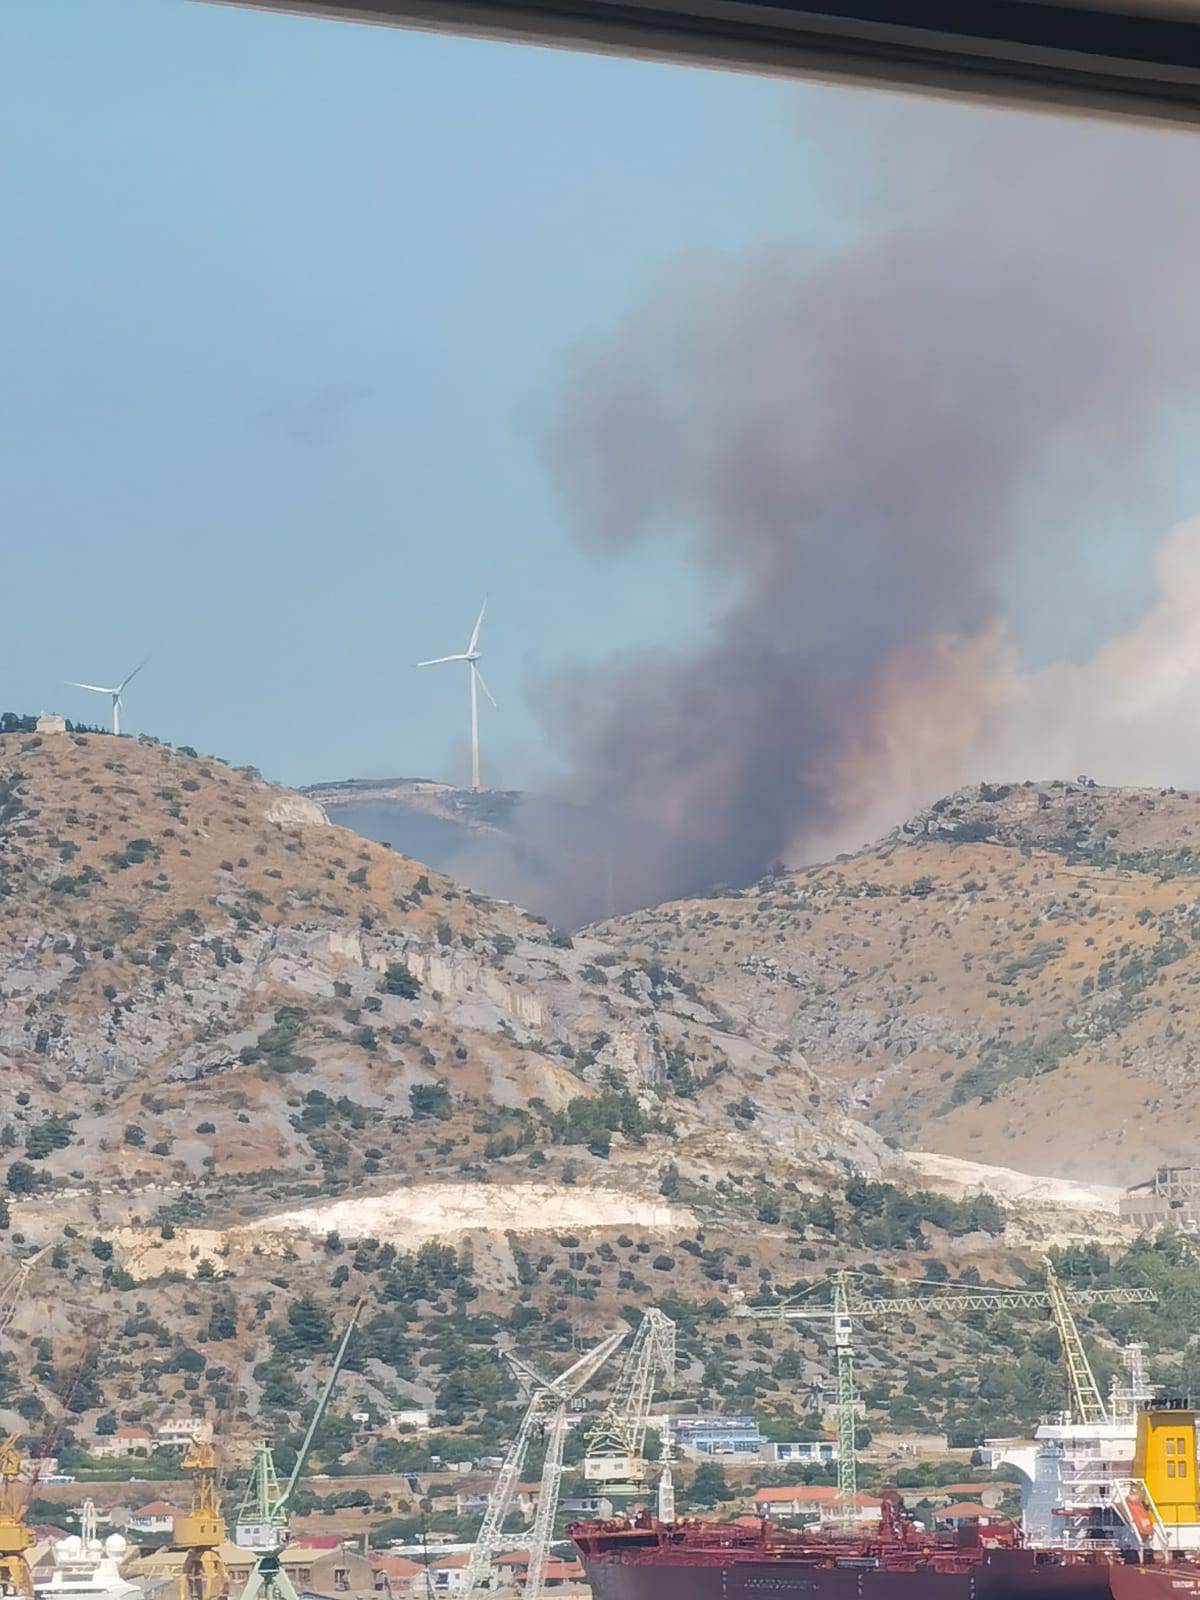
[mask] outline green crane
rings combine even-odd
[[[1155,1292],[1144,1288],[1063,1289],[1046,1260],[1046,1289],[939,1289],[932,1293],[881,1298],[858,1298],[851,1290],[852,1273],[836,1270],[824,1286],[829,1289],[830,1305],[799,1305],[787,1302],[767,1307],[738,1303],[734,1315],[757,1320],[796,1323],[819,1321],[831,1325],[836,1365],[838,1450],[838,1519],[845,1524],[856,1520],[857,1486],[856,1432],[859,1408],[855,1379],[855,1326],[859,1319],[920,1314],[1027,1309],[1050,1309],[1059,1333],[1067,1375],[1072,1416],[1075,1421],[1103,1421],[1106,1414],[1082,1346],[1071,1308],[1100,1303],[1134,1304],[1155,1302]]]
[[[266,1440],[259,1443],[254,1469],[238,1519],[260,1524],[267,1548],[262,1549],[248,1578],[240,1600],[299,1600],[297,1592],[281,1561],[281,1552],[286,1543],[289,1510],[317,1430],[325,1415],[352,1336],[365,1302],[361,1298],[355,1305],[336,1351],[331,1369],[313,1414],[287,1483],[281,1492],[270,1445]]]

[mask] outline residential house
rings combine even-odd
[[[155,1431],[154,1447],[175,1447],[185,1449],[191,1445],[197,1436],[206,1426],[205,1419],[200,1417],[176,1417],[159,1424]]]
[[[927,1500],[936,1506],[964,1500],[979,1500],[986,1507],[994,1508],[1000,1504],[1006,1490],[1015,1490],[1016,1486],[993,1480],[976,1482],[959,1483],[909,1490],[908,1498]]]
[[[286,1548],[280,1557],[283,1566],[301,1596],[315,1596],[322,1600],[333,1600],[342,1595],[366,1596],[375,1594],[376,1574],[369,1559],[343,1544],[330,1548],[307,1544]]]
[[[401,1555],[376,1553],[368,1557],[375,1574],[375,1587],[377,1591],[396,1600],[418,1594],[424,1587],[426,1571],[424,1566]]]
[[[90,1453],[94,1456],[104,1458],[124,1458],[135,1455],[148,1455],[154,1447],[153,1437],[147,1429],[135,1426],[128,1426],[116,1430],[113,1434],[96,1436],[90,1447]]]
[[[991,1522],[1008,1520],[978,1502],[965,1501],[952,1503],[937,1510],[934,1517],[935,1525],[939,1528],[956,1530],[963,1528],[986,1526]]]
[[[584,1582],[584,1571],[579,1561],[550,1554],[547,1558],[543,1574],[543,1588],[558,1588]],[[523,1550],[505,1553],[495,1558],[493,1566],[502,1585],[523,1586],[528,1578],[529,1552]]]
[[[786,1487],[765,1487],[756,1492],[754,1499],[755,1509],[759,1516],[775,1520],[800,1520],[827,1519],[838,1510],[839,1494],[835,1487],[820,1485],[798,1485]],[[854,1497],[853,1508],[854,1520],[862,1522],[878,1522],[882,1505],[879,1499],[860,1493]]]
[[[128,1521],[128,1529],[135,1533],[146,1535],[171,1534],[175,1519],[184,1514],[180,1509],[165,1501],[157,1500],[142,1506],[131,1512]]]
[[[482,1514],[487,1505],[491,1485],[457,1492],[455,1496],[455,1514],[460,1518]],[[540,1482],[516,1483],[513,1490],[513,1507],[518,1510],[526,1522],[532,1521],[540,1492]]]
[[[433,1593],[437,1595],[457,1595],[463,1593],[465,1587],[469,1557],[466,1553],[455,1553],[434,1559],[429,1563],[428,1572]]]

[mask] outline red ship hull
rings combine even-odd
[[[1200,1566],[1192,1561],[1132,1563],[1098,1554],[959,1544],[945,1540],[915,1543],[796,1536],[766,1525],[760,1530],[704,1524],[666,1528],[648,1519],[637,1524],[583,1524],[571,1530],[595,1600],[844,1600],[1089,1600],[1200,1600]]]

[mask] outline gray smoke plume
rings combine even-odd
[[[575,916],[753,879],[781,858],[794,859],[878,809],[906,756],[907,734],[966,747],[977,736],[970,662],[987,671],[1006,571],[1035,493],[1080,508],[1057,533],[1087,563],[1089,512],[1109,495],[1133,506],[1156,498],[1151,465],[1167,411],[1193,395],[1200,335],[1195,289],[1200,231],[1200,137],[1047,118],[918,106],[876,125],[878,158],[868,178],[878,209],[845,251],[820,257],[782,245],[751,260],[677,262],[608,342],[579,357],[551,449],[575,529],[598,548],[620,549],[654,538],[682,539],[727,598],[715,627],[690,650],[626,660],[563,684],[546,717],[572,760],[566,793],[603,824],[566,847],[562,867],[580,866]]]

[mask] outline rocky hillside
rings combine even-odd
[[[780,1036],[823,1077],[844,1084],[861,1116],[898,1144],[1044,1174],[1111,1183],[1139,1181],[1161,1161],[1193,1162],[1200,1137],[1200,1051],[1196,1028],[1200,974],[1200,797],[1173,791],[1113,789],[1084,781],[980,786],[948,796],[870,848],[826,864],[774,876],[742,892],[659,907],[596,928],[741,1008],[757,1028]]]
[[[796,1411],[801,1385],[830,1370],[824,1333],[797,1342],[735,1321],[736,1294],[798,1292],[835,1264],[906,1277],[1018,1280],[1044,1246],[1088,1232],[1088,1219],[1050,1210],[1031,1223],[974,1192],[973,1167],[950,1175],[957,1198],[896,1169],[878,1132],[847,1114],[842,1095],[856,1093],[882,1128],[910,1123],[929,1142],[915,1075],[906,1099],[896,1076],[923,1071],[941,1107],[972,1063],[966,1052],[948,1078],[907,1047],[924,1003],[967,1035],[982,957],[950,933],[986,909],[988,938],[1015,940],[1013,886],[1031,895],[1026,921],[1057,874],[1077,873],[1080,923],[1106,883],[1158,882],[1124,861],[1101,870],[1054,851],[940,836],[976,821],[977,798],[864,856],[707,907],[680,907],[573,939],[513,906],[469,892],[417,862],[330,825],[314,802],[192,753],[100,734],[0,737],[0,1234],[17,1254],[45,1246],[0,1352],[0,1422],[15,1426],[65,1416],[70,1459],[83,1466],[98,1421],[153,1424],[186,1408],[214,1415],[226,1441],[270,1430],[286,1452],[321,1377],[338,1321],[356,1295],[369,1307],[320,1457],[387,1471],[427,1465],[432,1444],[358,1440],[348,1413],[414,1403],[435,1408],[438,1454],[477,1455],[505,1441],[517,1396],[498,1350],[515,1345],[548,1365],[651,1303],[666,1307],[681,1325],[680,1404],[756,1410],[785,1438],[821,1425]],[[1048,1354],[1010,1359],[1023,1335],[1009,1322],[931,1332],[912,1322],[864,1360],[872,1424],[945,1426],[961,1438],[1018,1426],[1058,1396],[1059,1372]],[[1170,973],[1191,954],[1177,880],[1159,884],[1154,919],[1129,918],[1153,971]],[[1015,986],[998,977],[984,1017],[1036,1020],[1047,966],[1039,955]],[[849,987],[872,957],[888,974],[894,1017],[886,1028]],[[1124,1324],[1170,1361],[1175,1323]],[[941,962],[928,984],[906,975],[927,945]],[[1149,954],[1170,935],[1185,951],[1164,964]],[[1142,1282],[1148,1265],[1137,1256],[1110,1269]],[[968,1098],[947,1109],[948,1126],[979,1105]]]
[[[203,1337],[212,1306],[168,1292],[178,1278],[236,1273],[261,1294],[257,1316],[234,1316],[248,1418],[257,1392],[248,1374],[269,1355],[268,1314],[276,1288],[291,1282],[331,1301],[328,1237],[369,1240],[362,1272],[432,1239],[481,1245],[481,1271],[497,1292],[510,1293],[518,1274],[508,1237],[652,1227],[660,1240],[697,1228],[697,1207],[740,1228],[765,1165],[805,1184],[877,1167],[883,1147],[801,1063],[682,977],[590,936],[574,940],[517,908],[470,893],[422,865],[331,825],[315,803],[190,752],[100,735],[7,735],[0,739],[0,1151],[0,1173],[16,1245],[51,1245],[55,1293],[22,1309],[16,1330],[73,1339],[89,1317],[104,1342],[129,1319],[120,1297],[144,1290],[149,1343]],[[377,1373],[376,1401],[393,1384],[406,1361]],[[48,1403],[54,1382],[43,1376],[33,1399]],[[663,1193],[683,1186],[692,1197],[670,1204]]]
[[[643,967],[594,937],[574,941],[518,909],[468,893],[418,863],[331,826],[314,803],[219,764],[161,746],[62,734],[0,740],[0,870],[5,912],[0,947],[0,1046],[13,1066],[0,1097],[11,1140],[26,1144],[41,1120],[76,1112],[88,1135],[46,1153],[38,1172],[52,1177],[189,1179],[211,1173],[358,1178],[382,1171],[404,1176],[436,1166],[452,1123],[456,1166],[493,1144],[464,1125],[484,1107],[493,1120],[514,1114],[513,1135],[524,1149],[574,1136],[554,1121],[573,1101],[626,1095],[651,1142],[666,1099],[679,1132],[725,1117],[724,1102],[749,1093],[771,1109],[770,1138],[810,1160],[872,1161],[873,1147],[800,1063],[787,1062],[689,983],[653,964]],[[294,1115],[293,1102],[313,1089],[366,1108],[371,1137],[348,1137],[342,1112]],[[436,1108],[422,1122],[438,1136],[414,1137],[411,1106]]]

